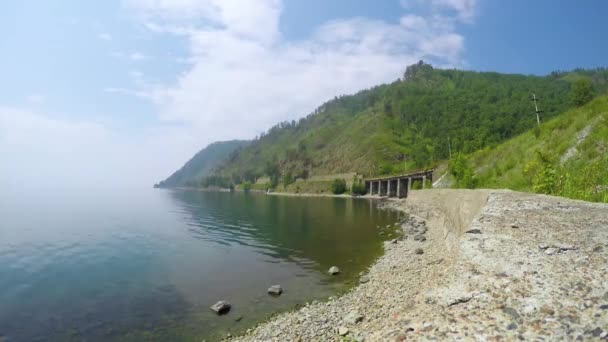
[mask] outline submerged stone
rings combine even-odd
[[[217,314],[220,315],[227,313],[231,308],[231,304],[229,302],[223,300],[219,301],[209,308]]]
[[[269,288],[268,288],[267,292],[272,295],[281,295],[283,291],[281,286],[279,285],[273,285]]]

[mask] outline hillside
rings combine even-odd
[[[535,124],[534,106],[530,99],[532,92],[540,98],[544,121],[573,107],[570,95],[573,82],[582,79],[590,80],[596,92],[604,92],[608,87],[608,69],[578,70],[571,72],[556,72],[546,76],[536,76],[435,69],[421,62],[407,68],[402,78],[390,84],[381,85],[349,96],[340,96],[320,106],[312,113],[298,121],[280,123],[234,154],[231,158],[220,165],[212,177],[204,181],[203,185],[238,183],[245,181],[255,182],[259,177],[268,176],[274,184],[281,183],[289,184],[299,178],[305,179],[311,176],[351,172],[367,175],[389,174],[431,166],[448,158],[448,137],[453,151],[468,153],[498,144],[527,130]]]
[[[477,187],[488,188],[504,188],[549,194],[579,199],[608,202],[608,95],[601,97],[582,107],[567,112],[543,123],[540,128],[529,131],[493,148],[489,147],[472,154],[469,159],[472,167],[477,174]]]
[[[155,187],[166,188],[184,186],[199,186],[201,179],[211,174],[215,167],[228,158],[230,154],[247,145],[250,141],[232,140],[233,141],[216,142],[207,146],[197,153],[183,166],[166,179],[155,185]]]

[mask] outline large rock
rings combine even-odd
[[[217,314],[220,315],[227,313],[231,308],[231,304],[229,302],[222,300],[220,301],[219,301],[209,308],[213,311]]]
[[[272,295],[281,295],[283,291],[281,286],[279,285],[273,285],[269,288],[268,288],[267,292]]]
[[[331,275],[336,275],[340,273],[340,269],[338,267],[334,266],[333,266],[329,269],[328,273]]]

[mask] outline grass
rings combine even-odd
[[[541,124],[540,128],[531,130],[504,143],[492,148],[487,148],[472,154],[469,159],[476,169],[480,187],[489,188],[508,188],[516,190],[541,192],[566,197],[591,201],[608,202],[608,96],[603,96],[580,108],[572,110]],[[577,150],[569,159],[562,163],[560,159],[573,145]],[[582,140],[581,133],[588,126],[590,130],[588,136]],[[547,189],[540,190],[540,182],[548,182]],[[546,173],[544,178],[539,175],[541,164]],[[539,159],[539,155],[548,160],[543,164]]]

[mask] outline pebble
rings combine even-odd
[[[277,296],[282,294],[283,290],[281,286],[279,285],[272,285],[267,291],[269,294]]]
[[[424,252],[422,248],[418,248],[415,250],[415,254],[420,255],[424,253]]]
[[[543,252],[547,255],[552,255],[558,252],[559,250],[553,247],[548,247],[550,248],[545,249],[545,252]]]
[[[425,236],[421,234],[418,234],[413,237],[413,239],[416,241],[422,241],[420,242],[426,241],[426,237]]]
[[[219,315],[227,313],[231,308],[231,304],[229,302],[222,300],[220,300],[210,307],[210,309]]]
[[[338,334],[341,336],[345,336],[349,333],[349,329],[345,327],[339,327],[338,330]]]
[[[344,322],[348,323],[349,324],[354,324],[358,323],[363,320],[364,316],[359,313],[356,311],[352,311],[345,317],[344,318]]]
[[[340,273],[340,269],[336,266],[332,266],[328,271],[329,274],[332,275],[336,275]]]

